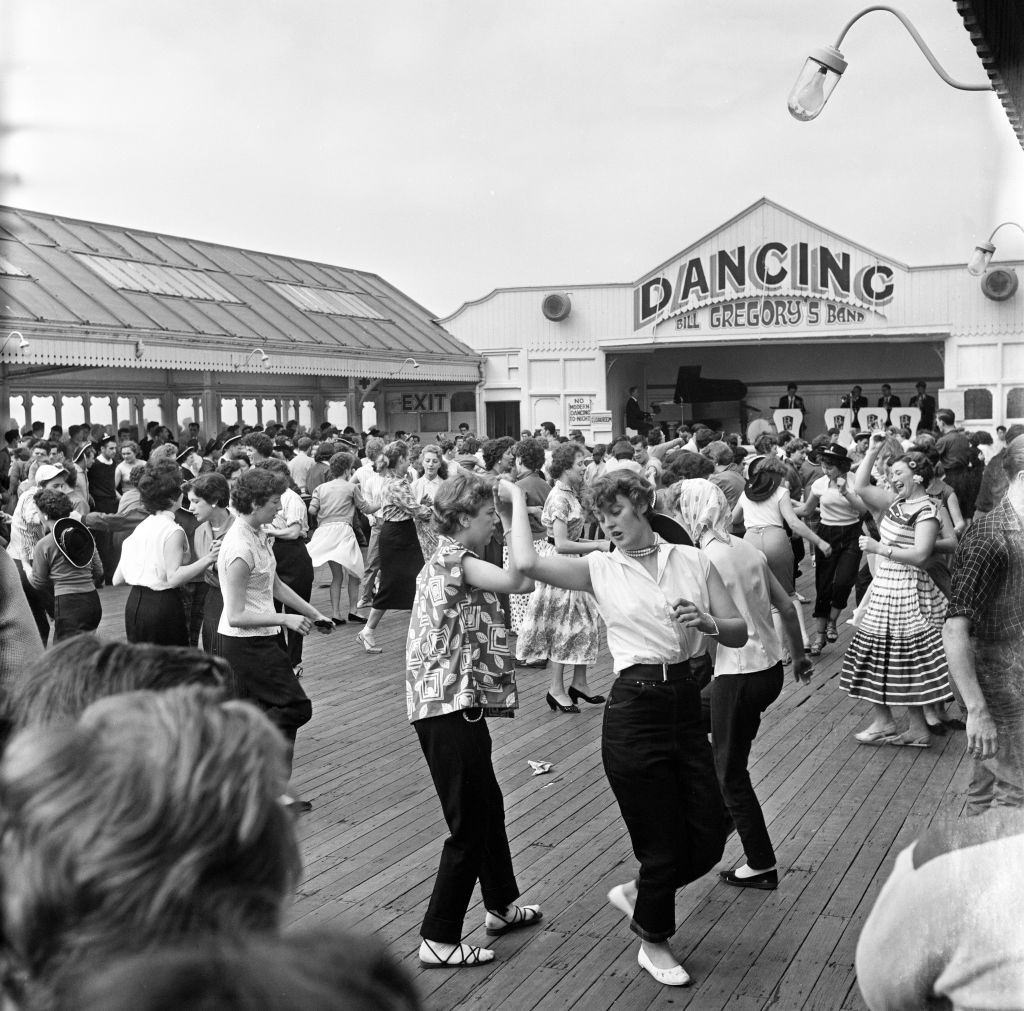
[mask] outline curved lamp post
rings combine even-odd
[[[986,273],[995,251],[995,246],[992,241],[999,230],[1008,225],[1015,227],[1024,234],[1024,228],[1020,224],[1014,221],[1005,221],[994,228],[988,241],[977,245],[968,262],[967,269],[971,275],[980,277]]]
[[[937,74],[949,85],[959,90],[970,91],[993,91],[991,83],[977,84],[968,84],[956,81],[943,69],[912,23],[901,11],[886,5],[873,5],[862,10],[849,20],[840,33],[835,45],[813,50],[809,55],[788,97],[788,108],[792,116],[801,121],[810,121],[818,116],[848,65],[839,49],[852,25],[866,14],[875,11],[886,11],[896,16],[908,31]]]
[[[19,331],[11,331],[8,336],[0,347],[0,354],[4,351],[9,343],[16,337],[18,338],[18,349],[21,350],[27,349],[30,345],[29,343]]]

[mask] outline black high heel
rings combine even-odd
[[[567,692],[568,696],[574,703],[578,703],[581,699],[585,702],[595,705],[601,704],[606,701],[604,696],[600,695],[589,696],[583,693],[574,687],[570,687]]]
[[[560,703],[548,692],[546,698],[547,704],[552,711],[558,710],[563,713],[580,713],[579,707],[574,704],[567,706]]]

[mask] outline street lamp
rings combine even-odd
[[[255,354],[259,354],[260,358],[260,363],[262,366],[266,366],[270,359],[262,347],[258,347],[251,350],[243,363],[243,367],[248,364]]]
[[[29,343],[19,331],[11,331],[1,347],[0,348],[0,354],[4,351],[9,343],[16,337],[18,338],[18,349],[21,350],[27,349],[30,345]]]
[[[1010,225],[1024,233],[1024,227],[1014,221],[1007,221],[998,225],[992,232],[987,242],[981,243],[976,246],[967,264],[967,269],[970,274],[977,277],[984,275],[990,264],[996,248],[992,241],[999,230],[1005,226]]]
[[[970,91],[992,91],[992,83],[976,84],[967,84],[953,80],[941,66],[910,20],[901,11],[886,5],[873,5],[862,10],[849,20],[840,33],[835,45],[813,50],[809,55],[788,97],[788,108],[793,117],[804,122],[812,120],[818,116],[848,65],[839,49],[852,25],[867,13],[880,10],[889,12],[898,18],[910,34],[937,74],[949,85],[959,90]]]

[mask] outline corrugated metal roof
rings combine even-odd
[[[206,369],[256,343],[303,373],[377,375],[411,355],[444,378],[461,381],[478,377],[482,357],[445,330],[423,307],[375,274],[342,267],[0,205],[0,259],[19,272],[0,274],[0,319],[39,341],[64,341],[68,347],[35,347],[18,360],[68,361],[88,348],[88,364],[95,364],[96,352],[142,337],[162,362],[189,369],[193,359],[202,359]],[[126,366],[139,364],[117,353],[108,364]]]
[[[1020,145],[1024,148],[1024,6],[1017,0],[957,0],[957,8],[1007,117]]]

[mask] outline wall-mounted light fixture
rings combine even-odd
[[[992,241],[999,230],[1007,225],[1012,226],[1024,233],[1024,227],[1014,221],[1005,221],[994,228],[988,241],[978,244],[975,248],[967,264],[967,270],[971,275],[979,277],[985,274],[993,257],[996,248]]]
[[[970,91],[993,91],[991,83],[977,84],[967,84],[953,80],[941,66],[910,20],[900,10],[884,5],[873,5],[862,10],[852,17],[841,31],[835,45],[813,50],[809,55],[789,95],[788,106],[791,115],[801,121],[810,121],[818,116],[848,65],[839,49],[852,25],[866,14],[875,11],[887,11],[897,17],[908,31],[937,74],[949,85],[959,90]]]
[[[270,360],[270,356],[260,347],[256,347],[250,351],[244,360],[235,366],[235,371],[240,371],[247,366],[254,356],[259,355],[260,359],[260,365],[265,367]]]
[[[18,340],[18,349],[23,350],[29,348],[30,344],[19,331],[11,331],[8,336],[0,347],[0,353],[2,353],[6,348],[10,341],[17,337]]]

